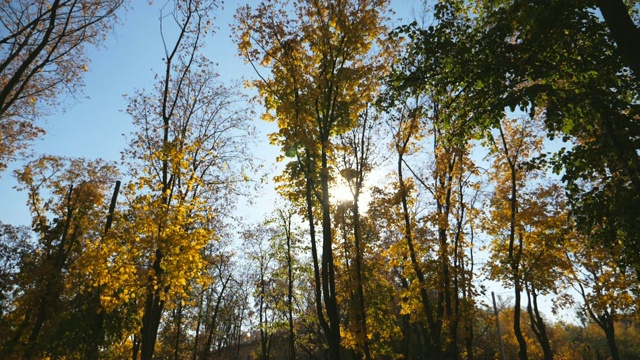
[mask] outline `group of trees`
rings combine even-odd
[[[639,40],[634,1],[425,1],[423,20],[391,29],[389,0],[294,1],[272,0],[238,8],[232,30],[240,55],[257,73],[252,84],[263,104],[262,119],[278,124],[269,141],[281,148],[284,171],[275,177],[282,200],[264,220],[249,226],[232,217],[233,204],[252,180],[251,113],[239,88],[218,82],[212,61],[202,55],[217,0],[175,0],[161,18],[164,66],[155,77],[155,86],[129,95],[127,111],[136,129],[119,165],[104,161],[41,156],[15,172],[32,214],[31,228],[0,224],[0,352],[12,358],[237,358],[242,340],[256,338],[258,358],[403,359],[494,359],[502,348],[510,359],[640,358],[638,320],[640,281],[640,126],[638,122]],[[28,141],[41,133],[35,122],[60,94],[77,90],[86,61],[85,46],[98,43],[115,18],[122,1],[57,1],[3,1],[0,64],[0,168],[26,150]],[[502,304],[497,320],[486,299],[485,280],[493,280],[512,293],[513,304]],[[552,299],[555,311],[577,306],[581,325],[557,322],[541,309],[543,298]],[[332,196],[338,185],[350,189],[348,200]]]

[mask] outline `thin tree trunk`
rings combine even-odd
[[[160,322],[165,302],[161,298],[161,290],[158,286],[154,289],[152,285],[154,279],[149,279],[150,284],[148,285],[142,321],[142,327],[140,336],[141,344],[141,360],[152,360]],[[156,250],[156,256],[153,267],[156,279],[162,279],[163,271],[160,264],[163,258],[163,254],[160,250]]]
[[[321,269],[323,284],[323,297],[329,323],[329,332],[327,336],[329,348],[329,355],[330,359],[340,359],[341,336],[340,333],[340,321],[338,309],[335,281],[335,269],[334,265],[332,244],[333,240],[329,196],[329,179],[328,156],[325,148],[325,144],[328,139],[323,139],[321,147],[321,169],[320,173],[322,197],[322,231],[323,242],[322,265]]]
[[[369,347],[365,302],[362,274],[362,254],[361,243],[360,224],[360,220],[358,200],[358,196],[356,196],[353,207],[354,235],[356,254],[356,270],[357,292],[359,304],[360,315],[360,330],[362,334],[363,348],[364,355],[366,360],[370,360],[371,358]],[[359,194],[359,185],[356,194]]]
[[[201,323],[202,315],[201,313],[203,304],[204,296],[204,289],[203,289],[200,294],[200,299],[199,303],[197,321],[196,325],[196,329],[194,337],[194,343],[192,356],[192,360],[196,360],[197,358],[198,350],[199,338]]]
[[[181,299],[179,299],[177,313],[177,321],[176,338],[174,350],[174,358],[175,360],[179,360],[180,359],[179,354],[181,329],[182,311],[182,303]]]
[[[290,216],[285,223],[286,230],[287,252],[287,270],[288,276],[287,299],[289,335],[290,360],[296,360],[295,338],[293,316],[293,270],[292,268],[293,264],[291,250],[292,244],[291,229]]]
[[[615,337],[615,330],[613,321],[609,319],[607,322],[607,326],[603,327],[606,337],[608,346],[611,354],[612,360],[620,360],[619,350],[617,344]]]
[[[412,265],[414,271],[417,279],[420,285],[420,292],[423,310],[427,320],[427,324],[429,328],[424,339],[427,352],[426,356],[432,356],[439,358],[441,353],[440,338],[440,329],[433,317],[429,297],[426,288],[426,284],[424,274],[418,261],[413,242],[413,237],[411,223],[408,206],[407,194],[407,190],[402,173],[403,155],[410,139],[409,137],[404,140],[403,145],[398,145],[398,154],[399,156],[397,166],[398,180],[401,193],[401,200],[403,212],[404,224],[404,236],[407,244]]]
[[[539,311],[537,300],[537,294],[532,284],[526,287],[527,300],[528,298],[527,311],[530,319],[531,327],[542,348],[545,360],[553,360],[553,354],[549,339],[546,331],[546,327]]]
[[[515,248],[517,206],[517,173],[515,161],[511,156],[502,126],[499,126],[499,131],[505,156],[509,166],[510,174],[511,196],[509,200],[510,208],[510,220],[509,237],[508,258],[511,268],[514,286],[515,305],[514,306],[514,320],[513,325],[514,329],[514,333],[517,339],[519,347],[518,355],[521,360],[527,360],[527,346],[520,326],[521,310],[521,290],[522,292],[520,277],[520,257],[522,250],[522,238],[520,238],[518,254],[514,254]]]
[[[224,282],[223,281],[221,292],[216,300],[216,304],[214,308],[214,313],[212,319],[208,328],[208,333],[207,340],[205,344],[204,352],[204,358],[206,359],[209,357],[213,340],[213,334],[217,325],[217,317],[224,292],[228,283],[232,279],[230,274]]]
[[[307,217],[309,228],[309,233],[311,244],[312,259],[314,272],[314,284],[315,294],[316,312],[320,326],[323,331],[329,340],[331,332],[331,328],[324,315],[323,308],[326,304],[322,302],[324,289],[323,283],[325,271],[324,262],[324,253],[322,270],[321,272],[318,258],[315,225],[315,220],[313,208],[313,192],[314,184],[312,176],[314,176],[313,165],[314,160],[307,149],[305,153],[304,163],[299,157],[298,160],[306,175],[305,194]],[[336,356],[337,360],[339,357],[339,352]]]

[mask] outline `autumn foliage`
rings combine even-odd
[[[148,86],[131,90],[124,112],[134,126],[120,162],[46,155],[17,160],[28,155],[29,142],[42,134],[38,121],[57,107],[61,94],[77,94],[89,61],[84,47],[99,44],[116,19],[122,1],[20,1],[3,1],[0,14],[0,172],[11,162],[20,165],[14,174],[32,218],[28,226],[0,223],[0,352],[6,359],[188,359],[615,359],[639,359],[640,254],[640,150],[638,57],[627,41],[637,38],[637,8],[621,1],[426,1],[415,22],[394,24],[396,2],[384,0],[266,0],[238,6],[231,27],[239,58],[249,69],[246,88],[222,81],[207,50],[221,0],[181,0],[167,3],[160,14],[163,60]],[[265,174],[275,182],[272,190],[252,145],[261,141],[278,147],[280,170]],[[237,203],[247,201],[264,219],[241,219],[234,211]],[[274,133],[256,140],[257,117],[273,125]],[[252,195],[268,188],[278,199],[268,204]]]

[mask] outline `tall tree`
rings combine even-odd
[[[628,69],[633,67],[631,50],[621,40],[627,44],[637,37],[637,32],[622,1],[526,1],[518,3],[497,0],[489,2],[470,2],[478,14],[474,50],[469,57],[461,58],[461,66],[474,57],[483,63],[492,64],[492,69],[486,68],[474,78],[486,88],[492,89],[485,98],[489,107],[502,111],[506,107],[530,111],[541,108],[545,113],[544,121],[551,138],[559,135],[573,144],[557,158],[557,171],[563,170],[563,179],[567,185],[569,204],[580,229],[584,229],[591,239],[609,244],[610,237],[591,235],[591,229],[616,228],[628,234],[621,239],[625,245],[620,257],[620,263],[638,268],[638,224],[640,185],[640,171],[638,109],[635,99],[638,95],[637,75]]]
[[[350,261],[355,262],[355,279],[351,288],[356,288],[355,297],[356,303],[354,316],[356,327],[355,335],[357,348],[366,360],[370,360],[372,356],[370,348],[369,329],[371,325],[367,323],[367,305],[365,299],[365,270],[366,240],[364,224],[361,220],[362,214],[362,197],[367,185],[365,181],[375,167],[377,161],[376,157],[379,150],[375,141],[380,139],[381,135],[378,130],[380,121],[373,108],[367,108],[359,116],[357,126],[339,136],[339,141],[342,151],[336,165],[342,182],[346,183],[351,194],[351,199],[345,200],[341,206],[351,217],[350,221],[342,221],[342,232],[346,247],[351,246],[347,243],[352,234],[354,254],[350,256],[345,256],[345,261],[348,267]],[[352,271],[348,271],[348,275],[351,276]]]
[[[270,78],[259,73],[260,79],[254,82],[264,100],[266,111],[263,115],[264,120],[278,122],[279,132],[271,136],[272,142],[281,146],[285,155],[297,159],[288,164],[286,173],[280,178],[294,184],[289,189],[303,193],[306,201],[306,214],[309,225],[316,292],[316,311],[319,322],[327,338],[330,358],[339,358],[341,345],[340,322],[336,289],[330,195],[329,191],[334,175],[334,160],[336,149],[334,137],[356,126],[358,114],[367,106],[376,90],[376,78],[385,71],[387,57],[384,51],[388,46],[381,39],[387,32],[384,22],[387,0],[360,0],[328,2],[308,0],[291,4],[287,1],[263,2],[254,9],[246,5],[236,13],[239,53],[256,68],[266,66],[271,73]],[[322,241],[320,259],[316,238],[316,216],[320,216]]]
[[[90,326],[93,282],[87,274],[92,273],[92,263],[86,259],[90,255],[85,249],[100,241],[106,217],[110,190],[118,173],[114,165],[100,161],[91,161],[43,156],[26,165],[23,169],[16,172],[20,188],[28,192],[28,205],[32,214],[32,229],[38,236],[36,251],[22,258],[18,278],[22,292],[16,300],[13,317],[20,320],[20,324],[3,345],[5,354],[28,359],[49,355],[54,356],[66,353],[82,357],[87,355],[92,340],[96,339]]]
[[[468,85],[474,80],[455,65],[458,57],[469,50],[468,38],[471,20],[460,13],[456,2],[449,2],[435,6],[436,23],[426,28],[421,27],[416,23],[396,29],[394,35],[408,38],[407,45],[387,82],[389,86],[381,104],[393,113],[394,148],[398,154],[398,181],[402,191],[397,195],[405,198],[402,203],[405,220],[404,226],[409,253],[413,254],[417,243],[424,243],[435,256],[410,254],[418,280],[423,286],[432,285],[432,300],[426,290],[422,296],[423,311],[428,311],[425,324],[430,340],[424,345],[438,357],[454,358],[458,352],[461,319],[466,316],[460,311],[473,309],[462,305],[473,303],[471,248],[468,235],[472,227],[469,216],[473,211],[471,204],[477,196],[477,185],[473,180],[478,171],[470,157],[472,149],[471,142],[483,127],[487,110],[467,95],[477,89]],[[409,209],[409,194],[403,182],[413,185],[420,205],[427,207],[426,214],[412,221],[410,213],[418,210]],[[467,331],[467,345],[470,338]]]
[[[103,41],[106,34],[116,20],[117,11],[123,4],[124,0],[95,0],[89,1],[67,0],[55,0],[25,1],[4,1],[0,6],[0,87],[0,160],[0,171],[28,146],[29,141],[42,134],[43,130],[33,123],[37,117],[47,113],[47,108],[57,105],[62,94],[76,94],[82,84],[82,72],[87,71],[89,60],[86,53],[87,45],[96,45]]]
[[[493,269],[491,275],[514,287],[515,300],[513,325],[514,332],[519,344],[519,356],[522,360],[527,359],[527,345],[520,326],[522,294],[525,290],[526,247],[532,233],[528,226],[536,220],[536,203],[530,199],[541,195],[526,191],[529,184],[537,175],[531,168],[530,163],[533,158],[539,155],[542,145],[542,139],[539,134],[539,125],[530,116],[512,119],[505,119],[490,137],[493,165],[492,179],[495,183],[495,192],[490,201],[490,218],[486,218],[484,228],[493,239],[492,250],[498,256],[492,261]]]
[[[120,249],[115,249],[119,266],[137,279],[137,286],[125,285],[132,292],[139,292],[135,298],[143,303],[139,346],[134,346],[134,358],[139,350],[142,359],[152,359],[154,351],[156,339],[166,304],[180,304],[169,299],[185,298],[190,281],[199,282],[206,277],[204,247],[209,241],[216,241],[230,210],[230,202],[247,180],[251,165],[245,144],[252,130],[248,124],[249,108],[240,109],[239,105],[243,100],[237,89],[220,84],[211,62],[199,54],[211,24],[208,17],[218,4],[214,1],[175,1],[170,16],[161,17],[161,33],[165,47],[164,68],[153,91],[139,91],[129,99],[127,111],[137,128],[130,145],[125,154],[133,180],[125,188],[129,203],[122,216],[129,221],[122,221],[119,234],[113,234],[123,238]],[[167,30],[166,18],[173,20],[175,33]]]
[[[260,335],[260,349],[258,353],[259,360],[268,360],[272,357],[270,354],[277,323],[277,315],[275,299],[275,288],[277,285],[275,279],[275,268],[276,264],[275,255],[272,247],[270,241],[274,236],[275,228],[263,226],[265,224],[261,224],[254,227],[250,227],[243,232],[243,246],[246,250],[246,254],[252,270],[250,277],[250,282],[255,284],[252,294],[255,299],[258,321],[257,327]]]

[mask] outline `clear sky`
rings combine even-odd
[[[124,111],[127,105],[123,95],[133,93],[135,89],[150,88],[154,85],[153,80],[154,71],[162,69],[163,48],[159,28],[159,13],[166,0],[153,1],[133,0],[127,12],[121,12],[121,23],[114,27],[103,47],[90,50],[91,62],[85,75],[84,95],[66,99],[66,111],[61,111],[38,123],[46,129],[46,135],[37,141],[33,149],[37,155],[46,154],[74,157],[97,158],[114,161],[120,161],[120,152],[128,145],[125,136],[133,131],[130,118]],[[204,54],[219,65],[217,69],[225,83],[244,78],[253,78],[255,74],[251,67],[236,55],[236,47],[230,37],[230,25],[233,21],[233,15],[238,7],[245,4],[258,4],[257,0],[226,0],[218,11],[214,23],[220,28],[206,40]],[[23,163],[19,161],[10,164],[7,170],[0,174],[0,222],[16,225],[29,225],[30,217],[26,204],[26,194],[17,192],[14,188],[16,182],[13,176],[13,170],[20,168]],[[258,130],[258,144],[254,154],[263,160],[266,170],[273,168],[278,149],[269,145],[265,135],[276,130],[273,124],[266,123],[257,118],[261,110],[257,108],[257,115],[254,124]],[[407,22],[399,18],[413,19],[413,7],[420,8],[421,0],[393,0],[391,8],[396,12],[397,24]],[[263,197],[270,200],[274,198],[272,186],[266,185]],[[242,207],[240,216],[251,217]]]

